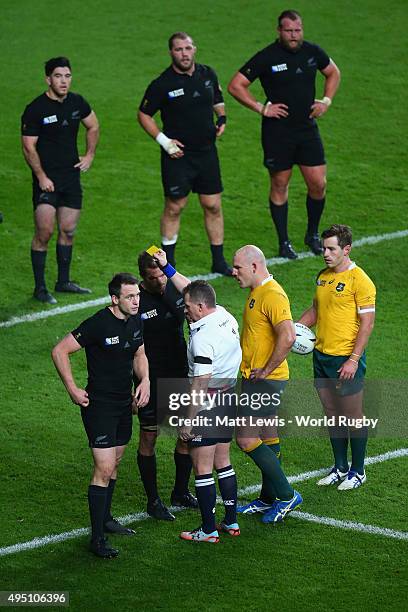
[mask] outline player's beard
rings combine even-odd
[[[194,58],[190,58],[192,59],[187,63],[189,64],[183,63],[182,63],[178,60],[176,60],[173,56],[173,63],[176,67],[176,68],[182,72],[187,72],[191,69],[194,64]]]
[[[284,47],[286,49],[290,52],[295,53],[299,51],[303,44],[304,39],[303,38],[297,41],[293,41],[297,43],[296,45],[290,45],[288,41],[281,41],[281,43]]]

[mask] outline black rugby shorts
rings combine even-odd
[[[277,123],[277,120],[264,120],[262,123],[262,143],[264,154],[264,166],[271,172],[276,172],[290,169],[293,165],[316,166],[324,165],[326,163],[323,145],[317,125],[303,126],[292,126],[282,123]]]
[[[56,208],[65,207],[76,209],[81,209],[82,205],[82,188],[80,182],[80,172],[76,171],[56,177],[48,176],[54,183],[55,191],[51,192],[41,191],[37,178],[33,176],[33,193],[32,198],[34,209],[39,205],[44,204],[48,204]]]
[[[132,411],[131,404],[123,405],[118,406],[112,403],[97,401],[91,401],[88,407],[81,409],[81,416],[88,439],[90,448],[109,448],[126,445],[130,441],[132,434]]]
[[[219,160],[217,150],[215,145],[208,150],[202,151],[185,151],[184,157],[174,159],[162,150],[161,161],[161,170],[163,187],[165,196],[175,199],[186,197],[191,192],[204,195],[212,195],[220,193],[223,191]]]

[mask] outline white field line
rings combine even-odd
[[[297,518],[332,526],[388,537],[400,539],[408,539],[408,532],[401,532],[359,523],[355,523],[346,521],[340,521],[326,517],[319,517],[306,513],[295,511],[290,513]],[[0,548],[0,557],[12,554],[43,547],[48,545],[65,541],[89,534],[89,528],[79,528],[68,532],[38,537],[28,541]],[[396,458],[408,456],[408,448],[402,448],[375,456],[366,458],[366,465],[372,465]],[[319,476],[327,472],[330,468],[325,467],[318,470],[305,472],[292,476],[288,478],[289,482],[294,483],[302,482]],[[143,512],[124,516],[117,519],[124,525],[145,520],[150,516],[146,513]],[[260,490],[260,485],[246,487],[238,491],[239,497],[244,497]],[[182,508],[176,507],[171,507],[171,512],[177,512],[182,510]]]
[[[408,532],[403,532],[362,523],[347,521],[343,521],[323,516],[317,516],[305,512],[293,511],[290,516],[303,520],[337,528],[361,532],[379,536],[383,536],[400,540],[408,540]]]
[[[29,314],[13,317],[8,320],[0,322],[0,328],[5,328],[14,326],[18,324],[35,321],[58,315],[105,304],[111,299],[107,296],[103,297],[84,301],[78,303],[50,309]],[[353,243],[353,248],[375,244],[383,241],[400,239],[408,236],[408,229],[394,232],[371,236],[368,236],[358,240]],[[267,266],[274,266],[286,264],[292,260],[276,257],[267,259]],[[203,274],[190,277],[191,281],[199,279],[206,280],[212,280],[221,276],[220,274],[214,273]],[[303,252],[298,255],[298,260],[316,257],[312,252]]]

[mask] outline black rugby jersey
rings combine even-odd
[[[164,133],[171,139],[175,138],[184,144],[186,150],[207,150],[216,140],[216,129],[214,123],[214,105],[223,104],[223,95],[214,70],[208,66],[195,63],[195,69],[192,75],[177,73],[171,65],[156,79],[150,83],[139,107],[140,111],[151,116],[160,110]]]
[[[52,99],[45,93],[38,97],[26,107],[21,119],[21,132],[23,136],[39,136],[36,146],[44,172],[73,170],[77,171],[73,166],[79,162],[77,143],[77,138],[80,122],[92,112],[90,105],[81,95],[69,92],[66,98],[61,102]]]
[[[80,345],[85,348],[88,372],[88,383],[86,389],[91,400],[118,401],[123,402],[131,400],[133,376],[133,362],[134,354],[143,343],[143,329],[141,319],[139,314],[129,317],[127,321],[117,318],[108,306],[84,321],[71,333]]]
[[[168,281],[163,294],[151,293],[140,285],[140,299],[139,310],[143,324],[143,331],[146,354],[149,362],[149,366],[152,376],[165,377],[184,377],[187,373],[187,363],[186,346],[183,329],[184,317],[184,300],[171,281]]]
[[[244,76],[251,82],[259,78],[268,101],[272,103],[283,103],[287,105],[289,114],[287,118],[269,118],[268,121],[292,124],[306,124],[314,123],[314,119],[309,119],[311,107],[315,100],[315,86],[316,72],[324,69],[330,64],[330,57],[317,45],[304,41],[300,49],[295,52],[291,52],[281,45],[279,41],[275,41],[252,57],[239,71]]]

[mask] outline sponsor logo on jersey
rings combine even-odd
[[[158,316],[157,310],[155,309],[153,309],[142,314],[141,316],[142,320],[145,320]],[[134,337],[134,339],[140,335],[140,332],[135,332]]]
[[[250,303],[249,304],[249,308],[252,309],[254,307],[255,303],[255,299],[251,299]]]
[[[319,278],[316,282],[317,285],[320,286],[324,287],[326,284],[326,280],[319,280]]]
[[[69,125],[68,121],[65,119],[64,119],[62,123],[62,126],[65,127]]]
[[[51,115],[53,116],[44,117],[43,119],[43,123],[44,125],[49,124],[56,122],[58,122],[58,119],[56,115]]]
[[[126,348],[130,348],[130,343],[127,341],[126,341],[124,346],[125,350]]]
[[[109,338],[105,338],[105,345],[109,346],[112,345],[119,344],[119,336],[114,336],[116,337]]]
[[[285,71],[288,69],[286,63],[282,63],[284,64],[280,64],[271,66],[271,68],[272,72],[276,73],[278,72]]]
[[[168,97],[170,98],[174,98],[185,95],[184,94],[184,89],[182,88],[179,89],[171,91],[168,92]]]
[[[303,71],[299,66],[296,71],[296,74],[302,74],[303,72]]]
[[[343,291],[345,287],[345,283],[343,283],[339,282],[336,287],[336,291],[338,292],[342,292]]]
[[[201,97],[201,95],[196,89],[193,94],[193,98],[197,97]]]

